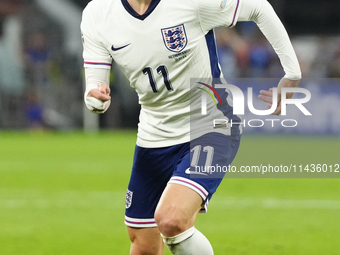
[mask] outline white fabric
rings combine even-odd
[[[206,38],[207,30],[219,25],[229,26],[235,23],[240,0],[228,0],[221,10],[221,0],[186,0],[160,1],[158,5],[146,19],[142,20],[132,16],[124,7],[121,0],[92,0],[83,12],[81,27],[84,41],[84,48],[83,55],[86,68],[109,69],[113,59],[128,79],[132,88],[138,93],[141,110],[139,119],[137,145],[143,147],[152,148],[170,146],[190,141],[190,78],[208,78],[212,76],[211,59],[211,54],[216,54],[213,33],[209,34],[210,40],[209,46]],[[185,47],[179,51],[171,51],[165,42],[164,31],[173,28],[184,24]],[[226,118],[219,110],[212,115],[207,115],[206,126],[198,127],[205,132],[215,132],[212,123],[214,118]],[[164,72],[162,73],[159,68],[164,68],[173,89],[169,90],[165,84]],[[151,86],[150,76],[147,72],[151,73],[158,90],[154,92]],[[217,131],[227,135],[230,134],[230,129],[221,129]],[[197,90],[198,98],[200,100],[201,91]],[[214,107],[212,99],[209,106]],[[208,15],[214,19],[207,19]],[[217,57],[212,60],[217,61]]]
[[[195,227],[193,226],[184,232],[177,235],[173,237],[165,237],[165,236],[161,234],[162,237],[165,244],[169,245],[170,244],[177,244],[181,242],[182,242],[187,239],[193,235],[195,231]]]
[[[214,119],[229,119],[216,109],[213,100],[208,97],[207,104],[207,115],[200,117],[194,130],[190,129],[190,120],[192,111],[193,101],[197,102],[197,112],[199,113],[202,92],[197,89],[190,93],[190,78],[212,78],[223,77],[218,64],[214,36],[211,29],[218,26],[234,26],[238,20],[254,20],[273,46],[280,59],[286,73],[285,77],[294,80],[301,79],[301,72],[293,49],[286,31],[271,6],[264,0],[183,0],[161,1],[148,17],[142,20],[132,16],[124,7],[121,0],[93,0],[88,4],[83,13],[81,26],[84,42],[83,58],[86,69],[95,70],[97,79],[106,79],[105,75],[98,70],[109,70],[113,59],[128,79],[131,87],[135,89],[138,94],[141,110],[139,119],[137,145],[141,147],[150,148],[164,147],[187,142],[196,137],[211,132],[218,132],[230,136],[230,127],[214,129],[212,123]],[[185,47],[178,51],[169,49],[163,32],[184,25]],[[98,85],[87,78],[88,88]],[[166,77],[171,83],[171,90],[165,83]],[[156,84],[156,91],[152,88],[150,79]]]
[[[98,89],[98,85],[102,83],[105,83],[109,85],[110,75],[110,71],[109,69],[93,68],[85,68],[85,74],[86,88],[84,93],[84,97],[87,97],[88,93],[93,89]]]
[[[238,21],[247,21],[251,20],[255,22],[266,37],[273,47],[276,53],[280,59],[282,65],[285,72],[285,77],[291,80],[297,80],[301,79],[301,73],[299,64],[295,52],[293,48],[286,30],[278,17],[270,4],[265,0],[243,0],[242,7],[239,14]]]
[[[206,237],[199,231],[194,227],[193,227],[180,234],[173,237],[165,237],[162,235],[164,243],[167,244],[168,248],[173,255],[214,255],[213,249],[210,243]]]
[[[100,114],[105,113],[109,107],[111,103],[111,100],[105,101],[103,101],[93,97],[86,97],[85,99],[85,103],[88,109],[92,112]]]
[[[104,102],[93,97],[89,97],[87,96],[91,89],[98,89],[98,85],[102,83],[110,84],[109,83],[110,71],[109,69],[91,68],[85,68],[86,90],[85,88],[84,99],[85,104],[89,110],[95,113],[99,113],[101,114],[106,112],[110,105],[111,101],[112,100],[106,101]]]
[[[209,32],[211,29],[222,26],[233,27],[237,22],[239,14],[242,4],[243,0],[197,0],[197,3],[200,21],[202,29],[205,33]]]

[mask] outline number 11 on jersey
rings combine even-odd
[[[164,80],[164,83],[168,91],[173,91],[173,88],[171,82],[169,78],[168,72],[166,66],[162,65],[156,69],[158,75],[162,75]],[[142,70],[143,74],[148,75],[149,81],[152,89],[154,93],[157,93],[159,91],[155,80],[154,78],[152,69],[149,67],[147,67]]]

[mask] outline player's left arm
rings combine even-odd
[[[110,75],[110,70],[101,68],[89,67],[85,67],[86,90],[84,94],[84,99],[86,107],[91,111],[95,113],[100,114],[105,113],[109,107],[111,102],[109,83]]]
[[[85,104],[89,110],[95,113],[104,113],[110,105],[111,100],[109,84],[112,59],[109,52],[103,44],[98,29],[101,25],[99,21],[98,14],[96,11],[96,1],[91,1],[83,12],[81,24],[81,28],[83,43],[83,53],[85,72],[86,89],[84,95]]]
[[[281,87],[297,87],[301,78],[301,72],[298,60],[288,35],[284,26],[270,4],[265,0],[242,0],[238,21],[253,21],[257,24],[261,31],[267,39],[270,42],[279,58],[285,72],[285,76],[280,81],[278,85],[278,104],[276,109],[273,114],[278,115],[281,113]],[[271,88],[269,91],[261,90],[260,93],[259,98],[265,102],[272,104],[272,98],[273,94]],[[293,93],[287,93],[287,98],[292,98]]]

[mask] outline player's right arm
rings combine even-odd
[[[261,31],[270,43],[278,56],[285,73],[285,75],[278,84],[278,104],[274,114],[279,115],[281,111],[280,104],[281,94],[281,87],[297,87],[301,78],[301,72],[297,57],[291,43],[288,35],[282,23],[270,4],[265,0],[196,0],[198,4],[198,11],[202,30],[206,33],[211,29],[218,26],[224,26],[231,27],[235,25],[237,21],[253,21],[257,24]],[[267,91],[263,90],[259,96],[260,99],[271,104],[273,95],[272,90]],[[287,94],[287,98],[291,98],[293,93]]]
[[[260,0],[256,1],[250,0],[241,0],[243,2],[238,21],[253,21],[257,24],[261,31],[270,43],[278,56],[285,73],[285,76],[280,81],[277,87],[278,89],[278,101],[276,109],[273,114],[278,116],[281,112],[281,89],[284,87],[297,87],[301,78],[301,72],[298,60],[286,30],[279,18],[270,4],[265,0]],[[261,90],[259,97],[262,101],[272,104],[273,93],[272,89],[268,90]],[[287,93],[287,98],[293,98],[293,93]],[[268,106],[269,109],[272,106]]]
[[[86,105],[89,110],[95,113],[104,113],[109,107],[111,98],[109,94],[110,94],[109,82],[112,59],[108,51],[101,42],[101,38],[98,29],[99,28],[98,21],[93,15],[93,6],[91,2],[84,10],[82,15],[81,28],[83,44],[83,53],[85,72],[85,77],[86,89],[84,95],[84,100]]]

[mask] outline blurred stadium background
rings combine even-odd
[[[121,72],[113,65],[111,82],[112,104],[106,115],[97,116],[86,110],[83,103],[83,78],[81,37],[79,27],[82,10],[89,0],[0,0],[0,254],[8,255],[17,254],[33,255],[48,254],[128,254],[129,242],[123,222],[125,193],[132,161],[139,110],[136,93],[130,88]],[[337,240],[340,233],[340,183],[338,178],[226,178],[212,201],[208,215],[199,215],[197,225],[209,238],[214,245],[216,254],[326,254],[331,255],[340,254],[340,246]],[[300,85],[311,91],[312,99],[305,107],[314,115],[306,118],[296,109],[291,108],[289,118],[297,119],[299,123],[293,130],[281,127],[246,128],[235,165],[250,165],[270,164],[275,165],[340,164],[340,2],[332,0],[270,0],[288,30],[300,62],[304,79]],[[218,52],[224,75],[229,83],[240,86],[244,90],[249,86],[254,87],[254,94],[263,88],[272,87],[283,74],[278,58],[253,23],[240,23],[233,29],[216,28]],[[245,119],[253,118],[247,111]]]

